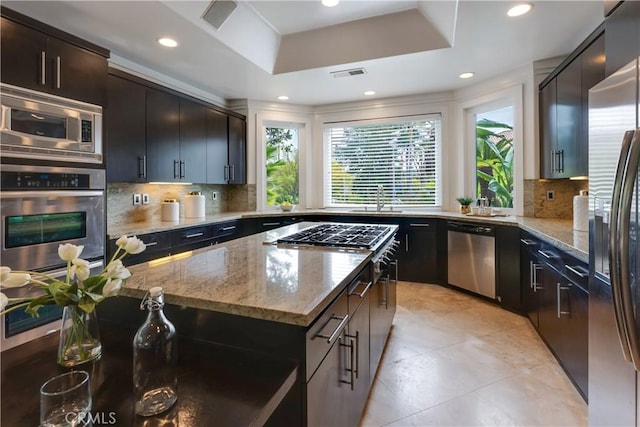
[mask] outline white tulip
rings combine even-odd
[[[3,311],[8,304],[9,301],[7,296],[4,293],[0,292],[0,311]]]
[[[116,244],[119,247],[125,247],[129,241],[129,238],[125,235],[124,235],[117,239]]]
[[[122,284],[122,280],[120,279],[113,279],[109,278],[103,288],[103,295],[105,298],[108,297],[116,296],[121,288]]]
[[[130,277],[132,275],[127,268],[125,268],[121,260],[113,260],[107,267],[105,275],[110,278],[116,279],[120,279],[124,280]]]
[[[124,246],[125,251],[129,254],[136,254],[140,253],[146,249],[146,246],[143,241],[139,239],[135,236],[129,238],[127,243],[125,247]]]
[[[4,266],[0,267],[0,281],[2,281],[6,280],[11,272],[11,268],[9,267]]]
[[[0,286],[4,288],[12,288],[24,286],[30,282],[31,278],[31,274],[21,273],[9,273],[6,278],[0,281]]]
[[[79,281],[84,281],[89,277],[90,273],[89,262],[85,260],[77,258],[72,261],[72,266],[70,269],[70,278],[77,277]]]
[[[78,246],[71,244],[60,244],[58,250],[58,254],[61,259],[65,261],[69,262],[79,257],[84,247],[83,245]]]

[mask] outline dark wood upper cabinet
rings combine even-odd
[[[37,30],[32,25],[40,26],[46,29],[50,27],[12,12],[16,20],[3,16],[1,24],[0,50],[1,60],[1,78],[4,83],[102,106],[106,104],[108,66],[107,62],[108,52],[100,48],[91,50],[52,35],[46,32]],[[70,38],[81,43],[78,39],[54,29],[50,31]],[[31,25],[25,25],[17,20],[24,20]],[[8,9],[3,8],[2,12],[4,16]]]
[[[541,85],[539,93],[540,157],[540,177],[549,179],[588,176],[588,93],[590,89],[604,79],[604,42],[603,27],[602,25],[587,38]]]
[[[108,103],[105,109],[105,129],[107,178],[108,182],[146,182],[146,127],[145,123],[146,105],[146,88],[129,80],[109,74],[108,81]]]
[[[228,151],[229,177],[228,182],[231,184],[246,184],[246,121],[234,116],[229,116],[228,121],[229,130],[228,131]]]
[[[180,166],[179,179],[182,181],[196,183],[206,183],[207,179],[207,141],[206,108],[202,105],[186,99],[180,99],[180,148],[179,155]]]
[[[167,93],[152,89],[147,89],[146,102],[146,125],[147,147],[147,174],[149,182],[174,182],[179,180],[180,172],[180,100],[177,96]]]
[[[211,184],[225,184],[227,181],[228,167],[228,116],[215,110],[206,109],[206,136],[207,140],[206,147],[206,160],[207,164],[206,183]]]
[[[609,16],[605,20],[606,74],[607,77],[614,73],[632,61],[640,56],[640,1],[635,1],[627,0],[618,5]]]

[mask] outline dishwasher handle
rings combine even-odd
[[[447,225],[449,231],[454,231],[463,233],[476,234],[482,235],[495,236],[495,227],[491,226],[458,222],[449,221]]]

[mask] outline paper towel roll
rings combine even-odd
[[[161,220],[166,221],[177,222],[179,219],[179,203],[174,199],[165,199],[161,204]]]
[[[589,198],[586,191],[581,191],[579,195],[574,196],[573,201],[573,229],[579,231],[588,231],[588,218]]]
[[[201,194],[197,193],[195,194],[191,193],[186,195],[185,194],[184,205],[185,218],[205,218],[205,196]]]

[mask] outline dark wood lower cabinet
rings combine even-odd
[[[529,318],[536,329],[585,400],[588,396],[588,296],[587,287],[588,269],[586,264],[561,251],[554,247],[523,232],[521,248],[522,259],[521,270],[521,286],[525,308]]]

